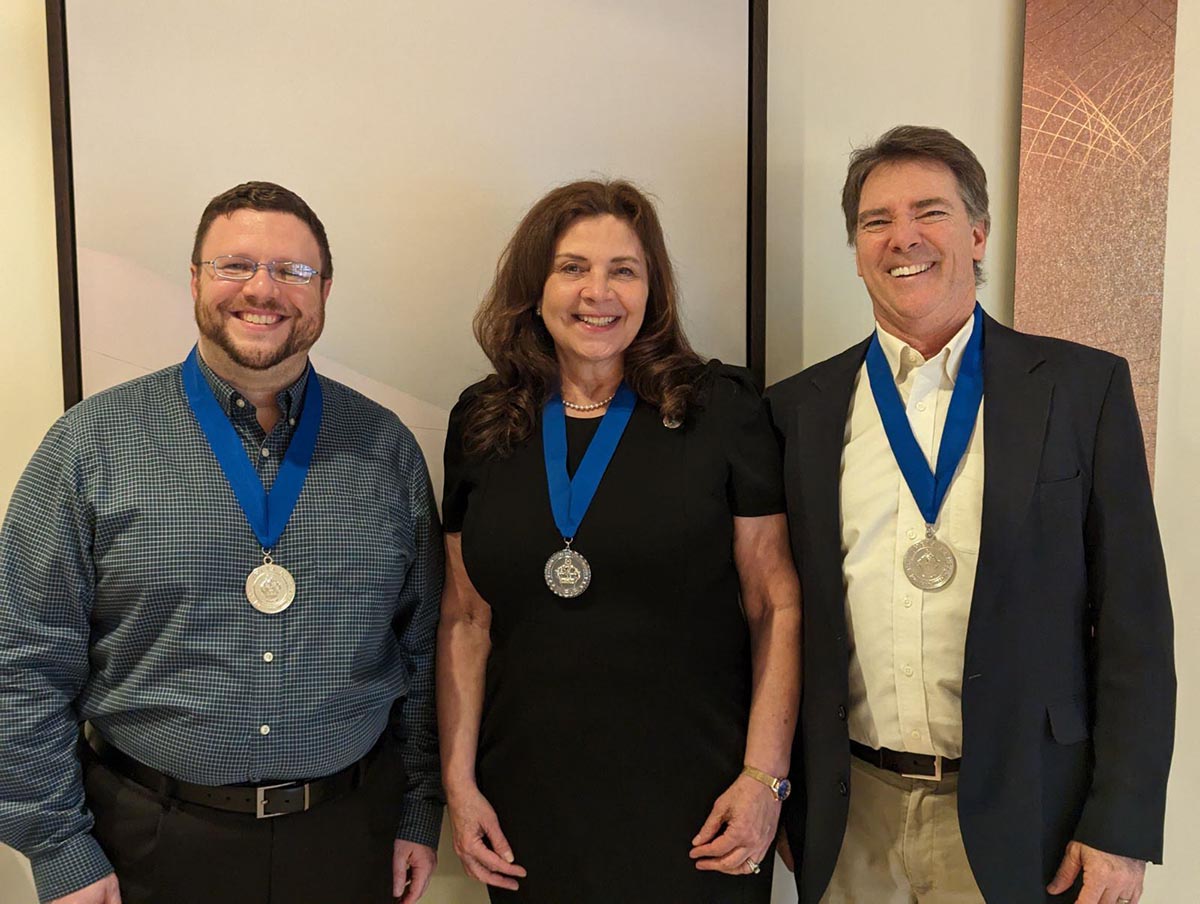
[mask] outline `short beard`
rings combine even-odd
[[[200,334],[222,350],[233,363],[248,370],[265,371],[302,352],[306,352],[313,346],[323,330],[324,310],[322,306],[315,318],[293,317],[290,330],[285,342],[274,349],[242,348],[232,338],[219,317],[219,312],[214,312],[198,299],[195,304],[195,317]]]

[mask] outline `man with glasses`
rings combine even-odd
[[[279,186],[255,181],[214,197],[201,218],[192,255],[191,284],[200,339],[186,362],[90,397],[53,426],[16,488],[0,538],[0,837],[29,856],[41,900],[62,904],[375,902],[419,900],[435,865],[442,809],[433,699],[433,651],[442,576],[440,535],[426,467],[416,442],[394,415],[343,385],[314,374],[307,353],[321,334],[334,271],[324,227],[302,198]]]

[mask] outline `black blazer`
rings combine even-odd
[[[1053,900],[1044,893],[1071,838],[1104,851],[1157,862],[1161,858],[1166,786],[1173,741],[1175,697],[1171,611],[1142,438],[1127,363],[1114,355],[1065,341],[1020,334],[984,317],[984,495],[979,559],[966,640],[963,682],[963,751],[958,808],[966,850],[979,887],[991,904]],[[767,396],[785,451],[785,478],[792,548],[802,583],[804,612],[802,705],[790,774],[798,789],[782,815],[796,859],[800,904],[817,904],[834,870],[847,819],[849,758],[847,725],[848,665],[840,530],[839,479],[848,407],[867,341],[773,386]]]

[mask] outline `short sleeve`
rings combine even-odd
[[[706,378],[711,381],[707,389],[706,416],[712,418],[719,433],[728,463],[728,493],[731,511],[737,517],[755,517],[785,512],[781,451],[765,402],[746,369],[713,361],[709,364]]]
[[[442,504],[443,514],[443,528],[446,533],[456,533],[461,532],[471,493],[478,481],[477,464],[466,455],[464,448],[464,428],[465,414],[475,395],[475,386],[463,392],[450,414],[444,451],[444,476]]]

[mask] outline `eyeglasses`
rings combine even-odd
[[[232,255],[224,255],[211,260],[199,261],[198,264],[208,265],[216,278],[228,280],[245,281],[251,280],[260,268],[265,268],[270,278],[277,283],[292,285],[307,285],[319,271],[306,264],[293,261],[275,261],[257,262],[244,257]]]

